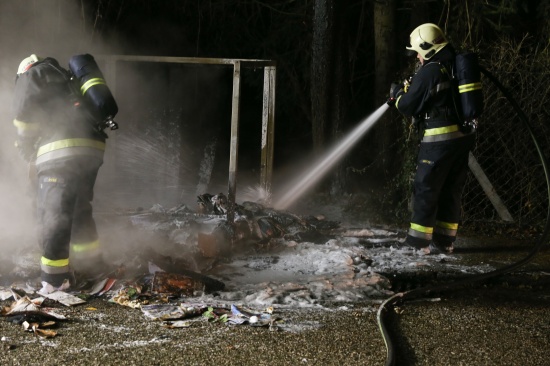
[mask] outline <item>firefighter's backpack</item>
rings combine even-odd
[[[460,98],[460,103],[462,108],[463,118],[467,121],[475,120],[480,117],[484,109],[484,102],[482,90],[480,67],[477,54],[472,52],[460,53],[456,55],[455,64],[455,70],[454,77],[458,84],[458,91]]]

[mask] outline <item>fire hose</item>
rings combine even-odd
[[[543,245],[547,243],[550,236],[550,205],[548,206],[546,220],[544,229],[540,237],[535,243],[531,251],[523,258],[516,262],[490,272],[470,276],[448,284],[428,286],[403,292],[397,293],[386,300],[381,304],[377,312],[377,322],[387,350],[386,362],[385,366],[392,366],[396,364],[396,348],[392,340],[387,326],[384,322],[384,316],[387,312],[389,307],[418,297],[429,292],[440,292],[457,288],[464,285],[489,279],[512,271],[530,262],[537,254]],[[497,78],[481,66],[480,71],[499,89],[512,106],[531,137],[541,162],[545,177],[548,197],[550,200],[550,180],[548,168],[546,160],[527,117],[516,101],[504,86],[499,82]]]

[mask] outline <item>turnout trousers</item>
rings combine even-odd
[[[413,190],[414,197],[411,223],[406,240],[406,243],[418,249],[426,247],[433,241],[439,245],[450,245],[455,241],[461,213],[461,201],[463,188],[467,177],[469,152],[473,147],[475,140],[475,134],[465,136],[445,141],[435,142],[421,142],[417,162],[417,168],[414,181]]]
[[[93,190],[98,172],[102,161],[94,157],[78,156],[62,162],[48,163],[38,168],[37,216],[40,225],[39,238],[42,250],[41,267],[41,279],[55,286],[61,285],[65,279],[72,279],[69,264],[70,253],[78,263],[91,264],[100,256],[97,230],[92,211]]]

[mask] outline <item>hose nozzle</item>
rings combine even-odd
[[[118,124],[110,117],[98,125],[98,129],[101,131],[105,130],[103,129],[109,128],[112,130],[117,130],[118,128]]]

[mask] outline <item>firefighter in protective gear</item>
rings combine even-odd
[[[438,25],[429,23],[418,26],[410,35],[411,46],[406,48],[416,52],[421,65],[411,80],[410,85],[406,91],[401,84],[392,84],[389,97],[395,99],[394,106],[405,116],[412,117],[421,137],[413,189],[414,195],[412,217],[406,240],[407,244],[428,254],[453,251],[461,212],[461,197],[467,175],[469,151],[474,147],[475,133],[461,130],[463,120],[458,97],[458,91],[453,85],[451,74],[454,64],[455,52]]]
[[[23,60],[18,69],[14,94],[14,123],[18,133],[16,145],[24,159],[35,163],[37,175],[37,189],[36,206],[39,225],[39,238],[42,251],[41,264],[41,276],[44,292],[68,288],[74,278],[72,268],[76,268],[78,272],[101,271],[103,263],[95,222],[92,213],[93,190],[98,171],[103,161],[106,135],[95,128],[95,121],[90,121],[91,115],[79,103],[70,85],[70,75],[54,58],[39,58],[35,54]]]

